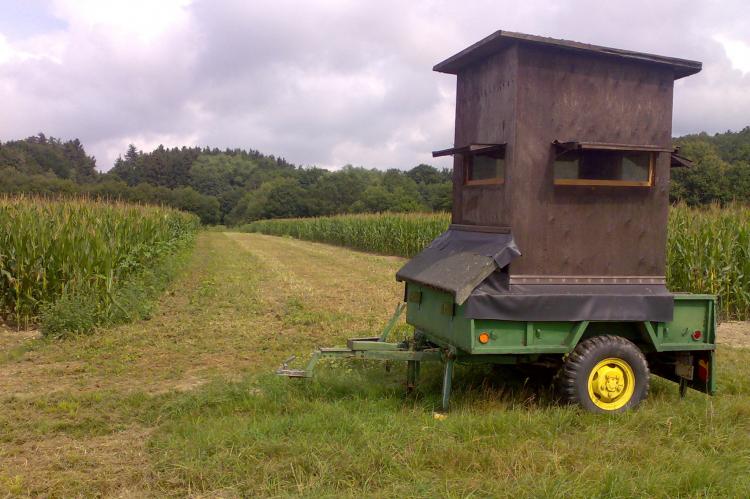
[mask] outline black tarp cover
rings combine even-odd
[[[520,253],[509,232],[474,231],[464,226],[452,226],[449,230],[437,237],[430,245],[404,265],[396,274],[397,280],[416,283],[451,293],[459,306],[465,303],[464,316],[473,319],[525,321],[650,321],[667,322],[672,320],[674,303],[673,296],[664,285],[652,284],[509,284],[508,266]]]
[[[496,272],[483,281],[468,297],[464,310],[465,317],[475,319],[509,320],[516,321],[580,321],[584,320],[607,321],[647,321],[670,322],[673,317],[674,298],[664,285],[646,284],[510,284],[501,273]]]
[[[396,280],[411,282],[450,292],[458,305],[463,304],[475,288],[495,271],[508,265],[512,259],[520,255],[510,233],[472,231],[456,228],[451,228],[434,240],[421,252],[405,264],[396,274]]]

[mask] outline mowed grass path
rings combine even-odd
[[[0,331],[0,495],[92,496],[365,496],[609,496],[748,496],[750,490],[750,349],[720,346],[719,395],[711,399],[693,392],[681,402],[674,384],[653,380],[651,397],[639,411],[610,418],[555,405],[544,386],[514,372],[461,367],[456,372],[454,409],[446,420],[433,419],[432,409],[438,405],[439,373],[435,367],[423,370],[421,390],[409,399],[403,394],[404,366],[396,365],[387,374],[379,364],[319,365],[319,377],[312,382],[276,378],[270,373],[292,352],[304,359],[315,346],[342,344],[346,338],[378,331],[402,296],[402,288],[393,277],[402,260],[301,241],[259,235],[202,233],[192,258],[151,319],[65,341],[44,342]],[[403,325],[396,334],[409,334]]]

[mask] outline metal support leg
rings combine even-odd
[[[399,303],[396,308],[392,316],[389,321],[384,328],[379,338],[379,341],[385,342],[388,336],[398,321],[401,315],[406,308],[406,303]]]
[[[452,356],[448,356],[445,362],[444,367],[443,383],[442,394],[442,409],[445,413],[449,410],[450,402],[449,402],[451,390],[452,379],[454,363],[454,359]]]
[[[420,363],[419,361],[407,361],[407,381],[406,388],[408,393],[412,392],[416,387],[418,379]]]
[[[686,396],[687,388],[688,388],[687,379],[680,377],[679,384],[679,392],[680,398],[684,398]]]

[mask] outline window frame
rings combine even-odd
[[[483,186],[502,185],[505,183],[506,165],[505,160],[506,148],[504,143],[501,148],[500,145],[490,148],[473,150],[463,155],[463,186]],[[477,179],[473,180],[469,178],[470,171],[473,164],[474,156],[485,155],[496,151],[502,151],[503,155],[503,171],[501,177],[495,177],[487,179]]]
[[[600,143],[559,142],[554,141],[555,153],[553,160],[553,185],[558,186],[621,187],[653,187],[655,167],[658,154],[665,151],[671,152],[671,150],[655,146],[647,146]],[[648,180],[642,181],[607,179],[584,179],[580,178],[568,179],[559,179],[554,177],[554,165],[558,157],[573,150],[583,154],[587,151],[609,151],[623,153],[645,153],[649,154],[648,173]]]
[[[471,180],[468,177],[472,159],[476,155],[480,155],[497,151],[502,149],[503,155],[503,160],[506,161],[507,143],[471,143],[467,145],[450,148],[431,152],[433,157],[439,157],[453,155],[461,155],[461,161],[460,165],[461,171],[461,186],[482,186],[503,185],[505,182],[507,163],[503,164],[503,176],[489,179]]]

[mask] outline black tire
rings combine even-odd
[[[605,335],[591,338],[579,343],[566,359],[559,373],[557,381],[560,395],[563,401],[577,404],[589,411],[600,413],[614,413],[621,412],[634,408],[647,397],[649,389],[650,374],[645,357],[641,351],[635,344],[619,336]],[[602,395],[594,392],[600,388],[589,389],[589,383],[593,386],[607,387],[613,390]],[[598,381],[600,372],[606,372],[607,379],[602,382]],[[614,359],[615,364],[605,363],[605,359]],[[600,366],[596,373],[592,373],[596,366]],[[618,379],[617,368],[622,376]],[[610,372],[615,373],[610,381]]]

